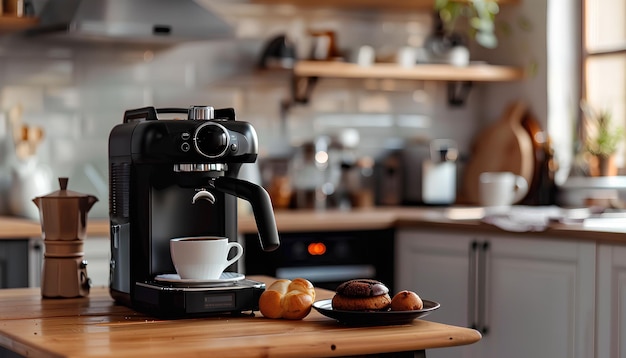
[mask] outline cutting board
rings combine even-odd
[[[478,188],[480,174],[484,172],[501,172],[508,171],[524,177],[529,185],[533,181],[534,169],[534,155],[532,142],[530,136],[521,123],[527,111],[527,106],[520,100],[509,105],[499,119],[488,127],[477,136],[471,149],[471,155],[464,171],[463,178],[462,196],[468,204],[478,204],[479,198]]]

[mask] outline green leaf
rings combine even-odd
[[[477,32],[475,38],[478,43],[483,47],[492,49],[497,47],[498,46],[498,42],[496,37],[493,33],[487,32]]]

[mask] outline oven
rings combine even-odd
[[[263,252],[260,247],[257,234],[247,234],[243,236],[244,250],[244,271],[247,276],[256,274],[291,279],[298,277],[306,278],[316,286],[334,291],[339,284],[350,279],[363,278],[369,278],[381,281],[393,292],[394,250],[394,230],[389,228],[384,230],[280,233],[281,246],[273,252]]]

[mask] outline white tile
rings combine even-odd
[[[8,109],[19,104],[25,111],[33,111],[40,112],[44,110],[44,91],[42,87],[37,86],[15,85],[11,85],[2,87],[0,94],[0,101],[2,109]]]
[[[46,112],[53,111],[61,111],[78,110],[80,106],[80,95],[76,87],[56,86],[45,87],[43,93],[43,105]],[[28,107],[31,107],[30,103]]]
[[[80,99],[80,110],[85,112],[94,111],[116,111],[120,113],[120,119],[125,109],[138,108],[143,106],[144,98],[144,92],[145,86],[131,84],[117,85],[101,85],[92,84],[88,85],[82,85],[78,87]]]
[[[445,85],[410,81],[372,81],[329,79],[320,79],[314,88],[308,106],[296,105],[281,119],[280,102],[290,98],[290,72],[260,72],[255,67],[264,44],[273,36],[294,31],[323,30],[336,30],[338,48],[347,54],[362,45],[372,45],[380,58],[394,56],[400,46],[420,43],[430,32],[432,16],[428,13],[379,13],[354,11],[298,10],[292,7],[261,6],[244,2],[218,2],[220,8],[235,25],[240,37],[237,41],[216,41],[186,44],[163,50],[150,51],[125,47],[74,46],[68,47],[43,44],[39,47],[24,45],[12,52],[0,41],[0,108],[19,103],[25,105],[25,119],[45,126],[48,156],[63,170],[72,170],[75,176],[83,176],[82,167],[84,163],[96,162],[107,166],[107,139],[111,128],[121,122],[124,110],[151,105],[157,107],[185,107],[198,104],[235,108],[239,119],[253,123],[259,135],[260,149],[263,154],[284,153],[286,146],[312,138],[327,131],[337,131],[348,126],[359,127],[363,145],[369,149],[382,146],[387,138],[429,135],[440,136],[449,133],[459,136],[477,131],[467,118],[478,112],[477,108],[450,109],[445,101],[446,89]],[[385,116],[392,123],[387,126],[372,126],[382,120],[375,115]],[[95,190],[86,179],[76,180],[86,190]],[[460,143],[465,145],[470,141],[460,139]],[[472,96],[480,94],[473,88]]]
[[[67,85],[72,83],[74,79],[74,63],[70,60],[50,60],[42,58],[21,58],[5,61],[3,81],[7,84],[15,84],[38,85],[42,86]]]

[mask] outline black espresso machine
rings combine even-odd
[[[110,230],[111,234],[110,295],[118,302],[137,310],[164,317],[189,317],[223,313],[237,313],[258,310],[258,300],[265,287],[263,283],[247,279],[228,268],[223,275],[230,273],[225,279],[208,282],[177,281],[172,274],[176,272],[171,259],[169,244],[171,238],[195,236],[223,236],[232,241],[237,239],[237,197],[244,199],[251,203],[259,234],[261,247],[265,251],[275,250],[280,244],[270,197],[262,187],[237,178],[241,164],[256,162],[258,146],[256,131],[249,123],[235,120],[235,112],[232,108],[218,109],[207,106],[193,106],[189,108],[160,108],[148,107],[125,111],[122,123],[112,129],[109,139]],[[158,119],[157,114],[171,114],[186,115],[187,119]]]

